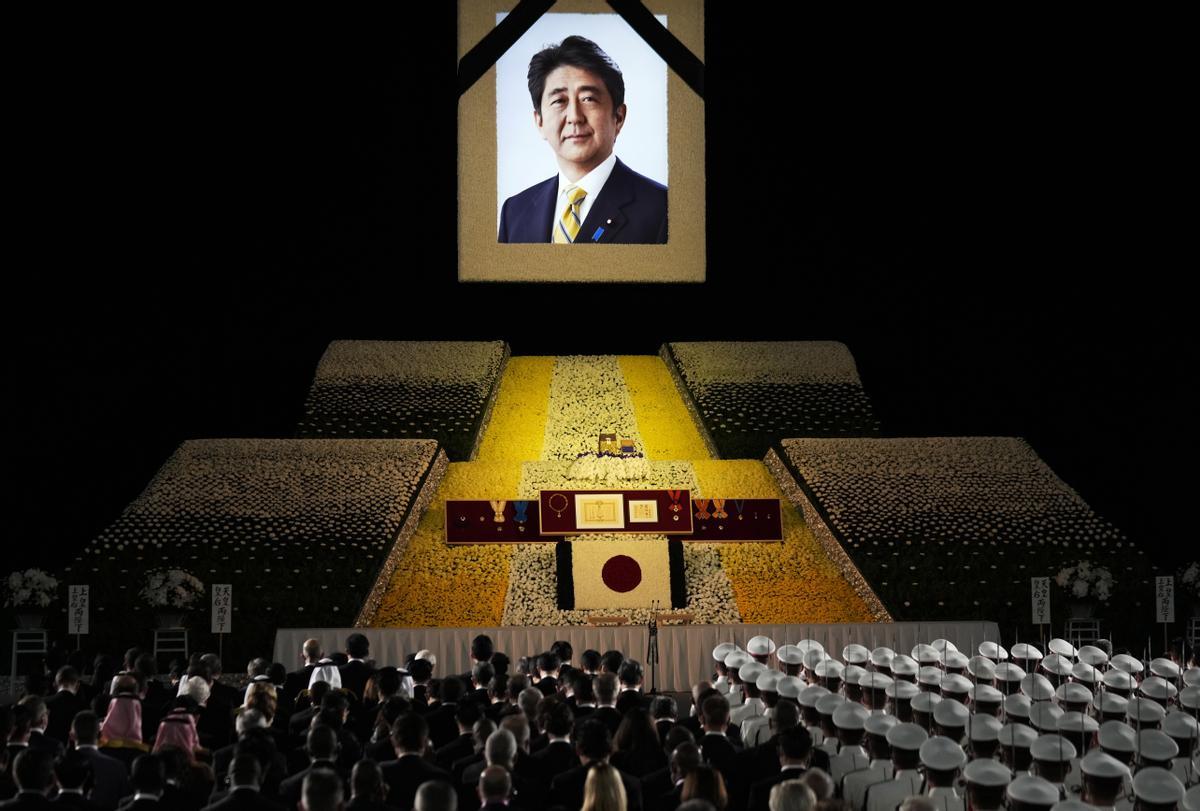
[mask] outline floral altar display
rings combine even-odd
[[[18,626],[22,628],[35,628],[43,626],[46,611],[58,598],[59,580],[41,569],[31,568],[23,571],[13,571],[4,581],[5,605],[14,608]]]

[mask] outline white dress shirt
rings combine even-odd
[[[572,187],[579,187],[585,190],[586,195],[580,205],[580,225],[585,222],[593,202],[599,195],[615,167],[616,156],[614,152],[608,158],[577,181],[572,182],[563,173],[559,173],[555,207],[552,213],[551,232],[558,227],[558,223],[568,205],[567,190]],[[581,230],[576,239],[581,242],[591,240],[592,233],[586,234]]]

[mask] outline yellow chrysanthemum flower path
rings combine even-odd
[[[546,357],[510,357],[505,368],[490,418],[475,461],[488,462],[509,461],[518,463],[541,458],[549,404],[551,379],[556,360],[554,356]]]
[[[666,365],[658,356],[619,356],[618,360],[634,410],[644,445],[641,449],[649,460],[700,460],[709,458],[708,452],[691,414],[686,407]]]
[[[784,536],[783,544],[734,543],[717,545],[723,568],[733,587],[742,621],[753,623],[808,623],[871,622],[873,617],[866,604],[841,574],[804,522],[798,511],[789,503],[764,465],[754,460],[711,460],[693,462],[701,492],[708,495],[724,494],[747,498],[777,498],[781,499]]]
[[[446,546],[444,538],[445,499],[484,499],[496,493],[516,493],[520,478],[520,464],[511,462],[450,464],[436,497],[424,515],[397,565],[387,592],[371,624],[375,626],[433,627],[498,626],[502,620],[512,547],[505,545]]]

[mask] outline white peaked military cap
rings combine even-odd
[[[1200,784],[1196,784],[1187,791],[1181,805],[1184,811],[1200,811]]]
[[[818,699],[815,706],[818,713],[824,716],[832,716],[841,705],[848,702],[843,696],[835,693],[828,693]]]
[[[832,714],[833,725],[839,729],[854,730],[863,730],[866,718],[870,715],[870,711],[864,706],[856,702],[847,701],[841,704]]]
[[[989,641],[983,641],[978,648],[978,653],[983,656],[996,662],[1000,662],[1009,659],[1009,652],[1002,646],[997,643]]]
[[[994,677],[997,681],[1012,682],[1019,682],[1028,674],[1019,666],[1010,662],[1003,662],[996,665],[994,669]]]
[[[843,660],[848,664],[862,665],[870,661],[870,650],[861,644],[851,643],[843,648],[842,655]]]
[[[737,646],[733,643],[728,642],[724,642],[717,645],[713,650],[712,655],[714,660],[720,662],[724,663],[729,654],[737,650]]]
[[[1131,726],[1121,721],[1112,720],[1101,723],[1098,735],[1098,743],[1105,750],[1131,753],[1135,751],[1137,739],[1135,730]]]
[[[885,690],[894,680],[882,672],[868,671],[863,673],[859,680],[859,684],[865,689]]]
[[[1183,672],[1182,679],[1185,686],[1189,687],[1200,686],[1200,667],[1192,667]]]
[[[848,668],[836,660],[832,659],[825,659],[816,665],[813,672],[820,678],[843,678]]]
[[[966,727],[970,714],[966,707],[959,701],[952,699],[944,699],[933,708],[933,716],[935,723],[941,726],[954,727]]]
[[[1076,748],[1069,740],[1057,734],[1043,734],[1038,737],[1030,747],[1031,755],[1034,759],[1047,762],[1066,762],[1076,757]]]
[[[799,677],[793,676],[784,676],[778,681],[776,690],[780,696],[793,699],[799,702],[802,692],[805,688],[805,683]],[[818,689],[829,691],[822,687]]]
[[[1184,688],[1180,693],[1178,699],[1180,705],[1193,710],[1200,709],[1200,686],[1190,686]]]
[[[954,694],[968,694],[973,686],[972,682],[964,676],[957,674],[947,674],[942,677],[939,683],[940,688],[943,694],[949,693]]]
[[[1118,778],[1129,774],[1129,769],[1124,763],[1109,755],[1099,748],[1093,748],[1080,760],[1080,768],[1084,774],[1100,778]]]
[[[729,652],[724,661],[727,668],[737,671],[744,665],[752,661],[752,657],[747,653],[739,649]]]
[[[1123,716],[1127,707],[1128,701],[1125,697],[1110,692],[1102,691],[1098,691],[1092,703],[1092,707],[1098,712],[1102,714],[1114,714],[1119,713]]]
[[[888,647],[880,646],[871,651],[870,656],[870,661],[873,666],[878,667],[886,667],[890,668],[891,661],[895,656],[895,651]]]
[[[741,665],[738,669],[738,675],[743,683],[756,684],[758,679],[768,668],[764,665],[756,661],[752,661]]]
[[[1020,748],[1029,748],[1038,737],[1038,733],[1032,728],[1024,724],[1011,722],[1002,726],[998,738],[1002,746]]]
[[[1054,698],[1055,689],[1049,680],[1041,674],[1031,673],[1020,681],[1020,692],[1027,696],[1033,701],[1048,701]]]
[[[1099,722],[1093,718],[1081,712],[1068,712],[1059,717],[1056,724],[1057,730],[1061,733],[1076,733],[1093,734],[1099,731]]]
[[[823,697],[831,694],[829,690],[823,686],[817,685],[812,685],[802,689],[798,697],[798,701],[802,706],[814,708],[817,706],[817,702]]]
[[[932,665],[940,663],[940,652],[931,645],[920,643],[913,647],[910,656],[922,665]]]
[[[888,730],[886,737],[888,743],[891,747],[910,751],[918,751],[922,745],[929,737],[927,732],[917,724],[911,723],[898,723]]]
[[[1051,811],[1096,811],[1095,807],[1080,800],[1076,799],[1065,799],[1056,803],[1051,807]]]
[[[1140,661],[1128,654],[1117,654],[1111,658],[1110,662],[1111,666],[1129,674],[1135,675],[1143,671],[1144,667]]]
[[[961,768],[967,761],[966,754],[960,745],[954,741],[944,736],[933,736],[920,745],[919,753],[922,764],[929,768],[937,770],[950,770]]]
[[[935,706],[943,700],[940,695],[930,692],[918,692],[918,694],[911,699],[911,707],[914,712],[932,713]]]
[[[1158,724],[1164,720],[1166,713],[1162,705],[1152,699],[1141,697],[1136,697],[1129,700],[1126,709],[1126,718],[1135,721],[1139,724]]]
[[[1007,786],[1013,778],[1012,772],[1005,766],[994,759],[987,758],[973,760],[964,767],[963,776],[968,783],[988,787],[1000,787]]]
[[[1032,703],[1027,696],[1020,694],[1013,694],[1005,697],[1003,705],[1006,716],[1019,718],[1028,719],[1031,711]]]
[[[1047,672],[1060,677],[1070,676],[1072,672],[1073,664],[1071,660],[1057,653],[1052,653],[1042,659],[1040,665],[1041,669]]]
[[[958,649],[954,643],[944,638],[939,638],[932,641],[929,645],[940,653],[944,651],[957,651]]]
[[[998,741],[1000,731],[1003,725],[996,717],[984,714],[974,714],[967,725],[967,730],[970,740],[980,742]]]
[[[1152,761],[1163,762],[1171,760],[1179,755],[1179,748],[1177,743],[1165,733],[1159,730],[1142,730],[1138,735],[1138,744],[1137,751],[1139,759],[1143,761]]]
[[[885,694],[893,699],[902,700],[910,700],[920,692],[919,688],[911,682],[902,680],[894,680],[885,690]]]
[[[890,668],[894,676],[898,677],[905,676],[914,676],[918,673],[919,667],[918,663],[909,656],[902,654],[897,654],[891,659]]]
[[[1027,643],[1018,643],[1013,645],[1010,650],[1010,654],[1014,659],[1027,660],[1039,660],[1043,658],[1043,654],[1037,647]]]
[[[803,653],[801,657],[801,661],[804,666],[810,670],[815,670],[820,663],[824,661],[832,661],[833,659],[825,650],[812,649]]]
[[[1179,804],[1184,799],[1185,791],[1183,784],[1168,770],[1157,767],[1148,767],[1138,770],[1133,779],[1133,787],[1135,796],[1140,800],[1149,804],[1160,805]]]
[[[804,653],[797,645],[783,645],[777,649],[776,654],[779,661],[790,665],[802,665]]]
[[[768,655],[772,653],[776,650],[776,643],[768,637],[761,635],[757,635],[748,640],[746,651],[753,655]]]
[[[1161,703],[1168,703],[1177,696],[1178,690],[1174,684],[1159,676],[1152,676],[1142,681],[1138,689],[1143,696],[1153,699]]]
[[[857,685],[860,681],[863,674],[868,671],[861,667],[856,665],[847,665],[840,669],[840,676],[845,682]],[[837,677],[837,671],[829,673],[831,677]]]
[[[966,671],[978,680],[988,681],[994,679],[995,675],[995,665],[991,659],[981,656],[970,657],[966,665]]]
[[[778,688],[779,682],[785,677],[780,671],[767,669],[758,677],[755,684],[760,691],[769,692],[778,692]]]
[[[1092,691],[1081,683],[1075,682],[1066,682],[1058,687],[1055,691],[1055,696],[1060,702],[1071,703],[1086,703],[1090,704],[1094,699],[1094,695]]]
[[[1086,684],[1096,684],[1102,679],[1102,675],[1100,671],[1090,664],[1081,661],[1075,663],[1072,668],[1071,674],[1072,678],[1079,682]]]
[[[1033,703],[1030,709],[1029,716],[1030,725],[1042,732],[1056,731],[1058,720],[1065,712],[1050,701],[1039,701]]]
[[[1078,652],[1074,645],[1062,638],[1053,638],[1048,642],[1048,647],[1051,652],[1058,655],[1070,658],[1075,658]]]
[[[1169,659],[1160,657],[1152,660],[1150,664],[1150,672],[1155,676],[1161,677],[1165,679],[1173,679],[1178,678],[1181,674],[1181,668],[1177,663]]]
[[[918,674],[918,683],[932,687],[940,687],[941,679],[945,674],[940,668],[932,666],[920,666]]]
[[[1010,800],[1031,805],[1037,805],[1052,806],[1058,802],[1060,797],[1058,788],[1047,780],[1043,778],[1026,774],[1016,776],[1008,786],[1007,793]]]
[[[1186,740],[1200,738],[1200,725],[1196,718],[1185,712],[1174,710],[1168,713],[1161,726],[1162,731],[1176,740]]]
[[[813,650],[825,652],[823,645],[818,641],[811,639],[804,639],[796,643],[796,647],[800,649],[803,654]]]
[[[997,689],[989,685],[983,684],[974,685],[968,695],[973,704],[1002,704],[1004,700],[1004,695]]]
[[[1102,649],[1093,645],[1084,645],[1078,649],[1077,659],[1081,662],[1098,668],[1108,663],[1109,659],[1108,654]]]
[[[1136,683],[1132,675],[1124,671],[1117,669],[1110,669],[1104,673],[1102,679],[1105,686],[1109,689],[1113,689],[1131,691],[1136,687]]]
[[[868,715],[864,722],[864,728],[867,733],[881,737],[885,737],[892,727],[898,724],[899,720],[893,715],[877,713]]]
[[[943,665],[948,669],[961,670],[967,668],[969,660],[967,656],[959,651],[947,651],[942,656],[941,660]]]

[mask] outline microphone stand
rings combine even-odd
[[[658,630],[657,618],[658,614],[658,601],[653,601],[650,618],[647,625],[648,633],[648,644],[646,656],[646,661],[650,668],[650,681],[651,687],[649,694],[654,696],[658,693],[656,684],[657,666],[659,661]]]

